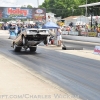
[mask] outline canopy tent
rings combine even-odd
[[[60,27],[58,25],[52,22],[47,22],[42,28],[50,29],[54,29]]]
[[[78,6],[80,7],[88,7],[95,6],[99,6],[100,4],[100,2],[95,2],[97,3],[93,3],[82,5]]]

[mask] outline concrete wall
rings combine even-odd
[[[0,34],[9,34],[9,31],[7,30],[0,30]]]
[[[91,37],[79,36],[66,35],[62,35],[63,39],[67,39],[80,41],[91,42],[93,42],[100,43],[100,38],[98,37]],[[9,34],[9,31],[7,30],[0,30],[0,34]]]

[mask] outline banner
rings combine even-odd
[[[0,18],[7,19],[30,19],[39,20],[43,21],[41,20],[46,20],[46,9],[42,8],[44,9],[40,8],[29,8],[31,9],[27,8],[23,8],[9,7],[0,7]]]

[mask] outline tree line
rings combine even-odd
[[[79,4],[80,5],[86,4],[86,0],[45,0],[42,5],[38,6],[41,8],[46,8],[47,13],[48,12],[51,12],[56,14],[56,17],[62,16],[60,17],[64,18],[70,16],[71,16],[85,15],[85,8],[79,8]],[[99,2],[99,0],[87,0],[87,4],[92,3]]]

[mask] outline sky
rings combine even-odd
[[[30,5],[34,7],[38,7],[38,3],[37,2],[39,1],[39,5],[41,5],[44,1],[45,0],[0,0],[0,7],[20,7],[24,5]]]

